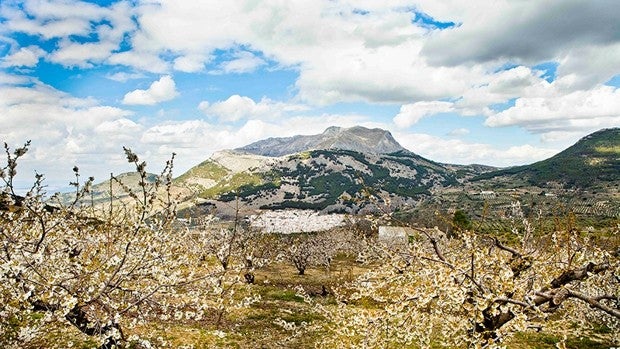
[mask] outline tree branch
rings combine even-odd
[[[567,296],[579,299],[587,303],[592,307],[596,308],[603,311],[608,314],[617,318],[620,319],[620,310],[608,306],[600,302],[600,300],[605,299],[614,299],[618,300],[619,298],[607,295],[600,296],[590,297],[580,292],[569,289],[567,289]]]

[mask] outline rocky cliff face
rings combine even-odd
[[[372,129],[359,126],[348,128],[337,127],[333,126],[326,129],[322,134],[314,135],[300,135],[291,137],[279,138],[271,138],[259,141],[237,149],[237,150],[253,154],[275,157],[297,153],[310,150],[318,150],[335,149],[348,150],[362,153],[381,154],[387,154],[405,150],[393,137],[389,131],[376,128]]]

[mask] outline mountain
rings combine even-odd
[[[233,150],[227,150],[215,153],[211,158],[196,166],[175,180],[175,185],[185,189],[188,198],[198,202],[225,203],[239,198],[245,207],[268,209],[297,208],[344,212],[358,212],[381,201],[386,205],[388,200],[393,205],[414,204],[443,188],[461,186],[464,180],[494,168],[479,165],[465,166],[440,164],[424,158],[405,149],[386,130],[358,127],[348,128],[331,127],[319,135],[267,139]],[[224,209],[232,205],[219,205],[217,210]]]
[[[598,131],[582,138],[577,143],[554,156],[548,159],[528,165],[509,168],[485,173],[473,178],[472,181],[491,180],[499,182],[525,181],[527,185],[542,187],[562,186],[566,188],[579,188],[583,189],[611,185],[617,186],[620,181],[620,128],[612,128]]]
[[[359,126],[348,128],[344,128],[332,126],[326,129],[322,134],[314,135],[299,135],[291,137],[279,138],[270,138],[253,143],[236,150],[253,154],[267,156],[276,157],[293,154],[309,150],[316,150],[335,149],[348,150],[362,153],[385,154],[392,153],[405,150],[393,137],[389,131],[376,128],[370,129]]]
[[[306,150],[292,155],[277,158],[252,155],[257,158],[248,159],[248,154],[232,151],[228,151],[204,162],[178,178],[174,184],[190,189],[196,198],[215,200],[221,202],[230,202],[238,197],[246,207],[268,209],[295,208],[345,212],[356,212],[365,207],[377,203],[367,199],[371,196],[379,198],[389,198],[395,204],[415,204],[420,198],[428,196],[438,188],[460,185],[456,172],[438,163],[433,162],[407,151],[385,154],[361,153],[349,150],[335,149]],[[226,167],[222,163],[237,164],[236,168]],[[254,164],[244,168],[239,164],[248,163]]]

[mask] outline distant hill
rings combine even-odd
[[[572,146],[552,157],[529,165],[513,167],[485,173],[474,177],[473,181],[487,180],[491,179],[507,181],[512,180],[524,180],[531,186],[546,187],[559,185],[569,188],[590,188],[599,186],[616,185],[620,184],[620,128],[612,128],[598,131],[584,137]]]
[[[115,198],[123,199],[129,196],[127,192],[115,181],[107,180],[91,186],[91,193],[82,201],[90,202],[91,198],[95,204],[110,200],[110,184],[112,184],[112,192]],[[140,192],[140,185],[139,187],[140,178],[138,172],[128,172],[114,176],[117,178],[128,188],[135,192]],[[59,198],[65,204],[71,203],[75,198],[75,192],[68,192],[66,193],[62,193]],[[146,181],[149,183],[154,183],[157,177],[157,174],[147,173]]]
[[[326,129],[323,133],[316,135],[299,135],[291,137],[279,138],[270,138],[253,143],[235,150],[253,154],[276,157],[280,156],[293,154],[308,150],[331,149],[349,150],[361,153],[366,153],[387,154],[405,150],[393,137],[389,131],[376,128],[372,129],[359,126],[348,128],[337,127],[333,126]]]

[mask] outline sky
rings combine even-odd
[[[17,185],[27,186],[38,172],[45,174],[48,191],[63,190],[73,178],[71,168],[79,166],[81,174],[103,182],[110,174],[130,171],[121,147],[128,146],[146,160],[151,171],[159,171],[172,153],[176,153],[176,176],[208,158],[214,151],[239,147],[264,138],[319,133],[331,125],[346,127],[357,125],[387,129],[407,149],[438,162],[462,164],[477,163],[503,167],[530,163],[550,157],[593,131],[620,125],[620,0],[443,0],[311,0],[240,0],[230,1],[184,0],[78,1],[56,0],[1,0],[0,11],[0,140],[14,149],[31,139],[31,149],[19,164]]]

